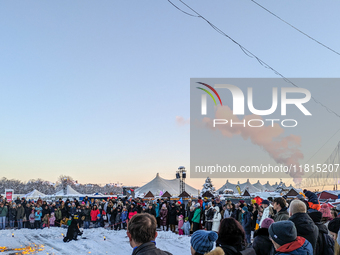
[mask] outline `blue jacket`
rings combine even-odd
[[[156,218],[160,217],[159,216],[159,214],[160,208],[159,210],[160,207],[158,203],[157,203],[154,208],[156,212]]]
[[[242,225],[242,226],[244,229],[246,233],[252,232],[251,231],[252,222],[251,218],[252,214],[251,212],[245,212],[243,216]]]
[[[35,221],[41,221],[42,212],[37,213],[39,212],[35,212]]]
[[[294,250],[290,249],[286,249],[288,250],[284,252],[277,252],[276,255],[313,255],[313,250],[312,246],[308,240],[305,240],[304,244],[300,247]]]
[[[316,194],[310,191],[306,191],[305,194],[308,198],[308,202],[312,202],[314,204],[319,204],[319,202],[318,198]]]
[[[122,223],[126,223],[124,222],[126,221],[128,216],[128,212],[126,211],[122,211],[121,216],[120,218]]]
[[[190,235],[190,229],[191,227],[189,221],[186,222],[185,221],[182,227],[183,230],[185,235]]]

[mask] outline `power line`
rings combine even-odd
[[[299,29],[288,22],[281,18],[280,17],[269,10],[255,1],[253,0],[249,0],[251,1],[269,13],[280,20],[288,25],[299,32],[322,46],[335,53],[338,55],[340,55],[340,53],[336,51],[324,44],[310,36]]]
[[[272,67],[265,62],[250,51],[243,46],[212,23],[207,19],[181,0],[179,0],[179,1],[193,12],[197,15],[194,15],[186,12],[176,5],[170,0],[167,1],[172,4],[175,8],[179,10],[185,14],[191,16],[191,17],[200,18],[204,20],[206,22],[217,32],[226,37],[234,43],[239,46],[242,51],[250,58],[254,58],[264,67],[271,70],[272,71],[277,75],[281,77],[284,81],[290,84],[295,87],[299,87],[297,85],[277,71],[277,70]],[[314,102],[320,105],[324,108],[330,113],[331,113],[340,118],[340,115],[332,110],[316,99],[312,96],[311,98],[312,98]]]

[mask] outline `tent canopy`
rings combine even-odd
[[[63,189],[54,194],[56,196],[77,196],[82,195],[71,187],[72,186],[67,185],[66,190],[66,194],[65,194]]]
[[[24,196],[27,199],[37,199],[37,198],[45,196],[45,194],[35,189],[34,190],[28,193]]]
[[[145,194],[150,191],[151,192],[156,196],[162,196],[162,194],[166,191],[167,191],[171,194],[175,195],[175,196],[180,194],[180,181],[179,179],[175,179],[171,180],[164,179],[157,173],[156,177],[152,180],[143,186],[135,190],[136,197],[139,194]],[[185,184],[185,191],[189,194],[193,195],[197,195],[198,194],[198,190],[192,187],[187,184]]]

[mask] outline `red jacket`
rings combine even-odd
[[[128,215],[129,220],[130,219],[135,215],[137,214],[137,211],[132,211],[134,212],[129,212]]]
[[[97,210],[91,210],[91,215],[90,213],[91,217],[91,221],[96,221],[97,219],[97,215],[101,213],[100,212],[98,208]]]

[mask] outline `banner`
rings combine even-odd
[[[8,202],[11,202],[13,200],[13,196],[14,190],[12,189],[5,189],[5,195]]]

